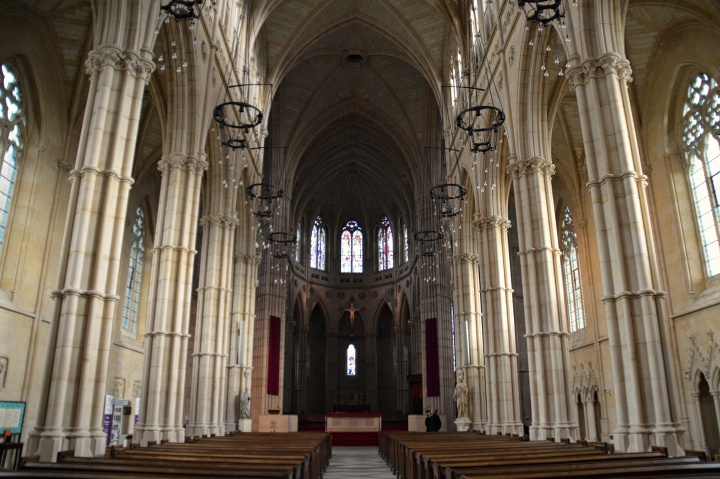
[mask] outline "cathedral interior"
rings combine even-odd
[[[75,449],[77,456],[102,456],[112,436],[104,419],[114,404],[129,407],[133,418],[126,430],[136,444],[255,429],[268,413],[298,416],[301,427],[315,424],[332,411],[377,412],[387,424],[403,425],[409,416],[438,408],[448,430],[466,427],[491,434],[527,434],[531,440],[608,441],[621,453],[664,446],[675,456],[690,448],[720,454],[720,289],[720,4],[715,0],[4,0],[0,6],[0,290],[0,405],[22,403],[24,452],[52,460],[60,450]],[[467,409],[461,418],[453,395],[460,375],[467,384]]]

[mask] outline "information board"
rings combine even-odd
[[[0,401],[0,434],[2,434],[5,430],[10,429],[12,434],[21,434],[26,403],[24,402],[4,402]]]

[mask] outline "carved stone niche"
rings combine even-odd
[[[5,389],[5,385],[7,372],[9,360],[7,357],[0,357],[0,391]]]

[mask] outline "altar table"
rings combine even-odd
[[[328,432],[377,432],[381,431],[382,423],[382,417],[380,413],[327,413],[325,416],[325,430]]]

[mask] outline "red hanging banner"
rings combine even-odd
[[[268,358],[267,395],[279,395],[279,382],[280,364],[281,324],[280,317],[270,316],[269,333]]]
[[[427,385],[427,397],[433,397],[440,396],[440,386],[439,363],[437,327],[437,318],[433,318],[425,320],[425,349]]]

